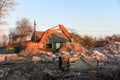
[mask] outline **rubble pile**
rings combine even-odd
[[[42,50],[41,50],[33,49],[35,50],[31,49],[33,50],[27,49],[22,51],[18,54],[18,55],[26,58],[27,62],[28,60],[31,61],[56,61],[58,59],[54,53],[53,55],[53,52]]]
[[[42,54],[53,55],[53,52],[48,51],[44,50],[34,49],[35,48],[31,49],[27,49],[23,50],[19,53],[19,55],[24,56],[31,56],[38,55]]]
[[[99,61],[99,65],[98,63],[99,67],[107,69],[115,70],[115,69],[119,68],[120,62],[119,64],[120,58],[120,44],[112,43],[110,43],[106,45],[105,46],[91,49],[88,51],[88,56],[86,56],[87,59],[92,61],[97,60]]]
[[[51,61],[59,59],[58,58],[58,56],[61,56],[65,58],[65,57],[68,58],[69,56],[71,62],[72,61],[76,61],[74,60],[79,59],[81,54],[85,54],[87,51],[81,44],[77,43],[73,42],[75,43],[68,42],[63,46],[55,53],[45,50],[33,49],[28,49],[22,50],[19,54],[19,55],[28,57],[29,56],[33,56],[32,59],[32,60],[37,61],[35,60],[42,61]]]
[[[73,42],[67,42],[64,46],[59,49],[60,52],[69,52],[74,51],[75,52],[86,53],[86,50],[81,44]]]
[[[54,63],[46,62],[35,62],[29,61],[31,62],[25,61],[14,61],[12,62],[5,62],[0,65],[0,80],[43,80],[44,76],[48,75],[46,74],[52,75],[53,73],[56,74],[56,67],[57,69],[56,63],[52,64]]]
[[[98,58],[96,59],[101,60],[110,60],[119,61],[120,59],[120,44],[112,43],[110,43],[106,45],[105,46],[92,49],[88,51],[88,55],[91,56],[92,59]]]
[[[61,56],[65,59],[63,60],[67,60],[69,57],[70,60],[68,61],[74,61],[78,59],[80,59],[80,58],[82,54],[86,54],[87,50],[86,51],[85,46],[84,48],[81,44],[73,42],[67,42],[64,46],[59,49],[59,52],[56,53],[56,56]]]
[[[14,57],[8,59],[11,59],[0,63],[0,80],[39,80],[119,80],[120,72],[120,63],[119,65],[120,57],[120,44],[112,43],[106,45],[102,47],[94,48],[95,49],[86,50],[82,45],[77,43],[73,43],[67,42],[64,46],[59,49],[56,53],[49,52],[44,50],[33,49],[29,50],[27,49],[22,51],[18,54],[14,55]],[[85,64],[86,62],[89,63],[85,65],[90,65],[91,61],[96,59],[99,60],[99,67],[96,69],[83,70],[77,71],[71,69],[70,71],[61,71],[58,67],[58,56],[62,56],[63,58],[67,60],[69,58],[71,62],[80,59],[84,62],[85,60]],[[24,59],[20,61],[19,60],[13,61],[9,61],[11,60],[17,56],[19,59],[18,55],[20,55],[25,56],[20,58]],[[103,66],[101,69],[101,65]],[[2,60],[3,56],[1,59]],[[101,64],[104,63],[106,64]]]
[[[119,54],[120,52],[120,44],[112,43],[110,43],[102,47],[95,48],[95,50],[97,50],[102,53],[106,54],[110,53],[108,54],[114,54],[112,55],[117,54]]]
[[[25,58],[23,57],[18,56],[18,55],[14,53],[12,54],[0,54],[0,62],[7,61],[12,61],[15,60],[13,61],[20,60],[25,60]]]

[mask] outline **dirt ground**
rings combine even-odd
[[[50,62],[36,61],[38,62],[34,61],[7,61],[9,62],[4,62],[0,63],[0,80],[119,80],[120,73],[120,69],[119,68],[113,69],[104,69],[90,70],[73,71],[72,70],[66,71],[62,71],[58,69],[58,63],[56,62]]]

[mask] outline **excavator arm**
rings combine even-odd
[[[64,26],[60,24],[59,27],[62,32],[70,39],[70,42],[74,42],[73,38],[71,36],[68,31]]]
[[[35,43],[31,42],[27,44],[26,43],[26,48],[38,48],[43,49],[43,45],[46,40],[47,36],[48,36],[56,32],[60,32],[60,31],[66,35],[66,37],[68,37],[71,42],[73,42],[73,38],[72,38],[67,30],[64,26],[60,24],[60,25],[54,27],[50,29],[49,29],[43,33],[40,39],[39,43]]]
[[[60,24],[61,25],[59,25],[47,30],[47,31],[44,32],[40,40],[39,45],[40,43],[40,48],[43,48],[43,44],[46,40],[47,36],[48,36],[56,32],[60,32],[60,31],[64,33],[66,36],[67,37],[69,38],[70,42],[73,42],[73,38],[72,38],[67,30],[64,26]]]

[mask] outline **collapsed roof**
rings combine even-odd
[[[67,42],[70,40],[62,33],[58,32],[52,34],[48,36],[47,35],[46,42],[51,42],[49,43],[56,42],[64,42],[62,43]],[[40,31],[36,31],[36,41],[39,41],[41,37],[44,32]],[[35,32],[32,36],[31,40],[34,41],[35,39]]]

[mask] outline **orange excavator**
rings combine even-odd
[[[24,48],[27,49],[32,49],[30,48],[39,49],[43,49],[44,48],[44,44],[46,41],[47,36],[48,36],[56,32],[60,32],[60,31],[66,35],[66,37],[68,37],[71,43],[72,41],[73,43],[73,39],[66,28],[65,29],[64,25],[60,25],[62,24],[59,25],[54,27],[50,29],[49,29],[43,33],[41,37],[39,42],[29,42],[24,45]]]

